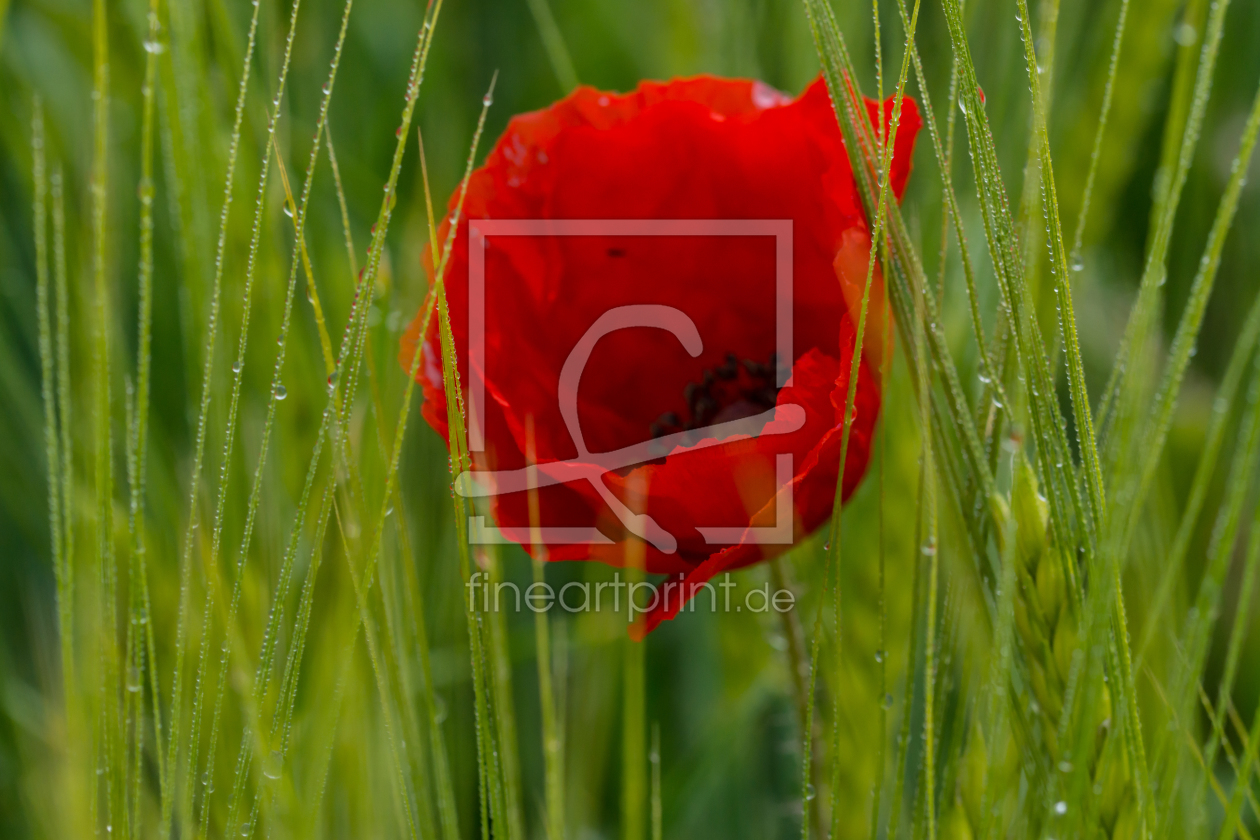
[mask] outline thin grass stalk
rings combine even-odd
[[[1046,218],[1051,241],[1052,267],[1063,346],[1066,350],[1070,394],[1087,493],[1089,517],[1086,524],[1088,534],[1090,519],[1095,527],[1102,527],[1107,515],[1102,476],[1076,326],[1066,254],[1063,242],[1045,113],[1046,103],[1041,94],[1037,58],[1028,17],[1026,0],[1018,0],[1026,58],[1034,106],[1040,113],[1034,124],[1040,143],[1041,169]],[[1119,676],[1123,679],[1122,693],[1128,707],[1124,720],[1130,749],[1133,753],[1139,811],[1144,817],[1143,834],[1154,825],[1154,811],[1148,800],[1150,793],[1149,772],[1141,728],[1128,634],[1128,625],[1120,577],[1121,555],[1107,551],[1102,560],[1109,566],[1114,599],[1115,645]]]
[[[645,663],[646,641],[636,641],[627,635],[623,642],[622,677],[621,832],[621,840],[646,840],[646,818],[648,814],[646,735],[646,670]],[[644,581],[645,543],[632,536],[625,544],[625,566],[628,598],[632,598],[636,586]],[[647,497],[646,481],[636,476],[629,489],[627,502],[632,509],[639,509],[641,501]]]
[[[1260,706],[1253,712],[1253,721],[1249,730],[1244,737],[1244,758],[1237,774],[1233,792],[1218,834],[1218,840],[1229,840],[1236,831],[1242,832],[1245,828],[1242,819],[1244,805],[1243,798],[1245,793],[1249,798],[1257,754],[1260,749]],[[1260,552],[1260,506],[1258,506],[1251,527],[1251,537],[1246,564],[1246,573],[1249,579],[1254,579],[1257,556]],[[1205,759],[1203,763],[1204,778],[1216,783],[1210,760]],[[1236,626],[1243,626],[1245,622],[1236,620]]]
[[[129,620],[125,630],[127,673],[125,684],[133,742],[129,779],[130,816],[132,836],[139,836],[142,830],[141,795],[144,746],[144,677],[147,661],[156,687],[156,666],[147,609],[148,593],[143,497],[146,479],[146,444],[151,372],[151,335],[153,268],[154,202],[153,167],[154,141],[153,133],[157,55],[163,45],[158,41],[159,21],[157,0],[150,0],[148,18],[149,28],[144,46],[146,54],[144,81],[142,90],[140,216],[138,288],[137,371],[131,421],[128,425],[127,462],[130,491],[128,518],[131,560],[128,576],[129,588]],[[155,744],[160,788],[166,784],[162,753],[160,704],[156,690],[152,695]]]
[[[901,714],[901,722],[897,739],[897,754],[894,773],[894,784],[889,811],[889,819],[886,837],[897,839],[902,815],[904,794],[908,779],[909,751],[912,738],[912,722],[915,699],[917,693],[913,665],[919,659],[921,647],[925,644],[926,631],[921,635],[917,618],[912,624],[907,643],[907,668]],[[917,617],[923,607],[925,584],[922,573],[923,565],[916,556],[913,566],[912,598],[913,614]],[[923,507],[926,490],[925,486],[927,478],[925,461],[920,457],[916,498],[919,510]],[[915,528],[915,546],[920,545],[922,539],[923,517],[916,517]]]
[[[199,540],[199,507],[197,501],[200,489],[208,426],[210,399],[213,382],[213,364],[218,330],[227,235],[244,110],[255,45],[260,5],[255,5],[251,17],[228,149],[228,160],[214,261],[215,267],[205,338],[200,398],[197,418],[192,469],[189,482],[188,522],[184,536],[180,572],[180,590],[175,651],[175,668],[171,692],[170,735],[166,765],[172,775],[161,801],[161,835],[173,839],[173,818],[176,790],[181,790],[181,809],[185,820],[191,820],[195,789],[193,774],[197,766],[196,752],[199,739],[200,701],[195,702],[187,757],[181,774],[175,776],[179,747],[182,742],[182,714],[190,614],[193,545]],[[198,685],[205,676],[202,667],[208,656],[211,597],[209,587],[203,613],[202,639],[198,662]]]
[[[1068,447],[1047,358],[1041,333],[1033,313],[1031,294],[1023,276],[1021,253],[1008,201],[1001,180],[993,138],[984,111],[957,0],[945,0],[945,10],[952,43],[962,71],[960,107],[964,112],[989,249],[1002,299],[1002,307],[1013,328],[1017,365],[1024,373],[1031,389],[1030,416],[1044,473],[1049,477],[1048,488],[1053,522],[1061,542],[1076,542],[1077,528],[1088,528],[1081,499],[1075,491],[1076,481],[1069,468]]]
[[[418,647],[424,685],[424,697],[429,720],[431,753],[436,776],[439,812],[444,840],[457,840],[459,832],[454,790],[445,744],[437,709],[437,700],[434,689],[423,613],[413,608],[413,625]],[[437,221],[434,215],[425,150],[419,127],[417,127],[417,143],[421,167],[430,253],[437,253]],[[404,542],[404,570],[408,584],[408,592],[412,594],[417,608],[422,601],[413,563],[409,562],[410,550],[400,518],[399,530]],[[422,308],[425,313],[432,311],[436,304],[435,291],[431,288]],[[345,220],[345,204],[338,177],[338,190]],[[353,246],[347,229],[347,243],[351,252],[351,266],[353,270]],[[330,161],[335,158],[330,143]]]
[[[996,785],[990,786],[988,779],[991,767],[996,774],[1005,745],[1004,736],[1013,711],[1008,688],[1014,652],[1014,637],[1016,576],[1016,522],[1012,516],[999,533],[1002,559],[1002,573],[997,611],[998,619],[993,641],[997,654],[992,660],[984,716],[988,733],[987,744],[968,744],[971,774],[967,781],[972,788],[961,793],[974,799],[979,792],[979,814],[968,814],[969,820],[980,819],[974,835],[987,839],[1001,833],[1000,820],[995,816]],[[1021,453],[1016,451],[1012,472],[1018,469]],[[984,731],[976,727],[976,733]]]
[[[306,246],[303,238],[296,240],[300,243],[302,264],[308,289],[308,299],[312,305],[330,389],[335,385],[338,372]],[[278,628],[276,606],[282,609],[301,525],[300,517],[294,527],[280,576],[281,588],[273,598],[273,607],[264,637],[264,654],[258,666],[259,676],[270,675],[270,651],[274,651]],[[434,835],[431,806],[428,794],[428,779],[422,757],[417,765],[419,777],[415,786],[418,824],[421,836]],[[390,661],[390,669],[396,673],[402,698],[412,696],[405,658],[395,654]],[[388,644],[385,649],[388,653],[400,651],[396,623],[389,599],[381,597],[385,609]],[[283,183],[287,212],[296,219],[297,211],[286,170],[277,145],[277,168]],[[270,744],[258,743],[263,756],[264,776],[271,778],[266,768],[272,766],[278,770],[284,756],[285,747],[272,748],[270,754],[265,754]],[[400,704],[406,713],[402,724],[408,728],[407,737],[414,744],[421,743],[413,708],[409,703]],[[377,436],[382,458],[387,457],[384,446],[379,396],[375,391],[375,380],[373,372],[371,376],[377,412]],[[334,167],[347,237],[349,237],[348,216],[344,215],[344,195],[340,190],[339,175]],[[270,739],[273,745],[280,736],[277,729],[282,717],[273,715]],[[363,498],[356,471],[351,460],[351,485],[358,489],[358,497]],[[255,705],[259,704],[267,694],[266,685],[259,691],[256,676]],[[261,799],[256,798],[253,813],[247,826],[251,826],[257,815]],[[401,501],[396,488],[391,503],[401,508]],[[308,494],[315,479],[313,473],[309,478],[304,493]],[[303,511],[307,505],[305,494],[298,508]],[[243,738],[241,750],[246,749],[250,739]],[[399,527],[400,538],[405,538],[405,530]],[[319,459],[312,458],[312,470]],[[234,806],[229,808],[229,813],[236,813]],[[261,734],[262,729],[256,726],[255,731]],[[353,264],[352,244],[350,260]]]
[[[1199,770],[1205,770],[1206,766],[1195,735],[1187,729],[1177,712],[1172,706],[1159,681],[1153,678],[1148,669],[1147,674],[1158,698],[1162,701],[1169,716],[1169,726],[1174,733],[1185,737],[1187,751],[1194,760]],[[1219,803],[1228,809],[1229,799],[1213,774],[1209,774],[1212,789]],[[1245,840],[1251,840],[1251,836],[1245,824],[1241,823],[1237,826],[1237,836]],[[1169,798],[1175,798],[1179,792],[1180,776],[1169,793]],[[1211,701],[1205,698],[1205,712],[1211,716]],[[1246,740],[1246,731],[1241,736]]]
[[[49,529],[53,561],[61,675],[62,715],[65,722],[65,759],[67,788],[64,800],[68,825],[83,828],[75,823],[80,786],[75,783],[78,768],[78,707],[74,665],[71,512],[69,495],[71,452],[62,448],[69,443],[68,399],[57,400],[68,396],[68,377],[58,377],[56,368],[67,360],[64,351],[68,328],[62,317],[67,308],[66,299],[61,183],[59,169],[53,173],[53,210],[56,258],[55,303],[57,314],[56,343],[58,352],[55,357],[50,288],[48,185],[43,105],[40,97],[35,97],[32,122],[32,148],[34,199],[34,238],[36,254],[36,311],[39,333],[38,344],[41,374],[41,396],[44,412],[44,440],[47,469]]]
[[[1139,670],[1158,631],[1164,624],[1163,619],[1180,575],[1217,466],[1227,427],[1243,377],[1260,334],[1260,296],[1256,296],[1245,320],[1216,393],[1195,472],[1174,540],[1165,560],[1165,568],[1152,601],[1150,611],[1138,650],[1137,665]]]
[[[660,732],[659,723],[654,721],[652,726],[651,747],[649,758],[651,769],[651,840],[663,840],[662,811]]]
[[[493,608],[487,617],[489,648],[500,764],[502,769],[506,826],[505,836],[509,838],[524,838],[525,834],[520,798],[520,765],[517,747],[518,741],[513,696],[508,632],[503,612]],[[496,586],[502,579],[501,559],[496,544],[484,547],[484,554],[491,584]]]
[[[1051,514],[1057,544],[1076,545],[1079,530],[1087,564],[1093,564],[1096,541],[1096,527],[1103,509],[1096,450],[1092,447],[1092,434],[1082,420],[1089,411],[1079,364],[1079,350],[1071,334],[1072,326],[1065,315],[1063,322],[1069,353],[1071,388],[1086,465],[1088,493],[1083,501],[1075,491],[1077,481],[1067,466],[1070,456],[1057,406],[1053,400],[1054,388],[1036,319],[1032,317],[1028,287],[1020,276],[1021,268],[1017,261],[1004,259],[1009,245],[1015,242],[1008,209],[1001,190],[991,135],[974,84],[974,75],[956,3],[947,3],[947,17],[956,53],[963,58],[965,102],[978,182],[981,186],[990,247],[1006,306],[1017,318],[1015,334],[1019,360],[1029,376],[1033,426],[1043,472],[1047,475]],[[1046,202],[1056,254],[1056,281],[1060,307],[1070,302],[1070,290],[1066,287],[1062,237],[1058,234],[1047,143],[1043,138],[1043,170],[1047,180]],[[1127,698],[1135,704],[1127,646],[1127,634],[1118,630],[1117,649],[1108,665],[1124,682]],[[1118,583],[1118,566],[1113,563],[1111,579],[1093,592],[1106,589],[1114,599],[1115,621],[1123,629],[1125,621]],[[1140,777],[1145,778],[1143,750],[1132,729],[1125,729]],[[1036,60],[1030,49],[1031,35],[1024,25],[1030,76],[1036,82]],[[1128,726],[1136,728],[1136,714],[1130,714]],[[1034,85],[1034,104],[1041,102]],[[1071,587],[1073,598],[1077,598],[1076,587]]]
[[[1172,183],[1172,174],[1177,166],[1195,89],[1196,77],[1206,41],[1204,30],[1210,4],[1209,0],[1187,0],[1181,13],[1180,22],[1177,26],[1183,33],[1188,26],[1193,32],[1193,38],[1178,37],[1167,113],[1161,139],[1159,163],[1153,183],[1153,200],[1147,228],[1152,231],[1157,228],[1163,215],[1167,210]]]
[[[36,254],[36,298],[41,376],[41,395],[44,411],[44,439],[48,481],[48,514],[56,592],[62,676],[63,713],[69,721],[74,691],[73,674],[72,604],[69,600],[68,581],[69,558],[65,546],[67,531],[61,508],[65,463],[62,457],[54,365],[53,336],[49,286],[50,280],[48,236],[48,186],[42,99],[36,96],[32,124],[32,145],[34,200],[34,239]],[[65,290],[58,288],[58,299]]]
[[[243,301],[239,336],[226,424],[224,454],[220,472],[208,573],[217,576],[221,574],[217,566],[229,493],[232,453],[235,442],[245,359],[256,276],[266,191],[279,115],[289,71],[301,2],[296,0],[291,8],[288,29],[275,94],[269,114],[242,297]],[[266,459],[279,391],[291,305],[293,280],[285,301],[279,344],[254,478],[248,499],[245,526],[234,568],[232,590],[224,623],[224,638],[213,693],[210,728],[206,752],[206,777],[213,782],[222,707],[232,647],[231,638],[236,619],[261,490],[262,469]],[[198,684],[209,678],[205,668],[211,630],[213,584],[208,588],[203,630],[202,651],[198,666]],[[194,760],[205,694],[197,692],[191,753]],[[199,838],[206,836],[210,816],[208,783],[197,828]]]
[[[993,398],[980,401],[980,410],[986,412],[992,407],[992,399],[1009,405],[1004,389],[1001,375],[996,368],[985,338],[981,308],[971,255],[952,178],[953,140],[956,111],[958,67],[956,58],[953,63],[945,145],[943,148],[931,101],[926,78],[917,47],[912,40],[909,44],[924,115],[924,122],[929,134],[943,183],[942,192],[946,212],[943,227],[951,223],[958,241],[973,330],[976,338],[982,372],[981,379],[986,391],[993,390]],[[941,272],[942,294],[945,268],[945,245],[947,229],[942,230]],[[904,0],[898,0],[898,8],[904,28],[909,28],[909,20]]]
[[[1154,477],[1185,372],[1189,364],[1219,265],[1224,242],[1235,215],[1243,181],[1260,129],[1260,94],[1258,90],[1241,142],[1225,192],[1221,199],[1204,254],[1170,352],[1170,359],[1142,435],[1140,448],[1134,443],[1133,458],[1141,460],[1129,472],[1128,483],[1121,485],[1122,498],[1129,511],[1127,520],[1119,524],[1118,556],[1123,556],[1137,526],[1138,513]],[[1202,629],[1211,617],[1191,617],[1186,630],[1190,656],[1187,665],[1192,669],[1174,680],[1177,685],[1187,685],[1201,664],[1203,646],[1198,640],[1206,631]],[[1195,514],[1184,520],[1173,548],[1174,568],[1179,568],[1188,544],[1190,524],[1197,518],[1197,509],[1201,502],[1207,478],[1196,475],[1195,486],[1187,511],[1194,510]],[[1213,604],[1218,596],[1212,589],[1213,571],[1226,561],[1211,561],[1201,589],[1198,605]],[[1205,448],[1213,451],[1219,447],[1221,422],[1214,417]],[[1223,389],[1235,387],[1242,369],[1231,363]],[[1236,490],[1226,508],[1233,517],[1242,502],[1243,490]],[[1217,742],[1212,738],[1205,750],[1205,759],[1210,767],[1215,758]],[[1166,602],[1169,589],[1161,583],[1156,602]],[[1221,547],[1214,542],[1213,550],[1231,552],[1232,537]],[[1254,337],[1240,341],[1240,345],[1254,343]],[[1196,801],[1202,799],[1204,790],[1201,784]],[[1174,696],[1184,696],[1185,688],[1175,691]]]
[[[933,411],[959,430],[963,445],[960,450],[944,435],[940,437],[942,466],[955,473],[954,463],[965,463],[970,473],[977,476],[979,484],[986,496],[993,491],[993,482],[945,340],[934,295],[924,298],[927,335],[932,361],[944,385],[942,400],[933,395]],[[862,112],[854,67],[834,19],[825,8],[820,32],[823,37],[823,54],[836,76],[845,78],[849,87],[837,113],[863,201],[869,216],[873,216],[877,202],[875,187],[876,145],[869,123]],[[891,202],[885,209],[892,269],[890,296],[898,329],[906,346],[912,343],[912,335],[907,331],[914,322],[912,285],[926,285],[926,277],[896,204]],[[911,380],[916,388],[918,377],[926,374],[911,365]],[[968,511],[960,510],[970,527],[974,524]]]
[[[1252,520],[1235,613],[1230,632],[1223,676],[1218,684],[1216,704],[1206,704],[1211,720],[1211,734],[1204,750],[1204,776],[1201,789],[1215,773],[1212,769],[1217,750],[1223,743],[1235,768],[1237,806],[1231,801],[1222,828],[1223,836],[1228,837],[1238,822],[1243,805],[1243,796],[1237,796],[1239,790],[1246,796],[1255,811],[1256,805],[1252,792],[1250,769],[1245,773],[1238,767],[1222,724],[1235,685],[1245,631],[1248,627],[1258,567],[1260,563],[1260,504],[1257,504]],[[1250,747],[1244,739],[1245,748]]]
[[[879,673],[879,732],[876,761],[877,773],[870,818],[869,837],[873,840],[878,836],[879,819],[884,793],[888,717],[891,700],[887,683],[888,672],[886,578],[887,549],[886,542],[886,504],[887,440],[888,436],[887,413],[879,418],[878,459],[878,517],[877,521],[878,571],[877,595],[879,616],[878,623],[876,657]],[[881,357],[880,374],[882,395],[890,392],[894,347],[892,331],[886,330],[884,351]]]
[[[390,509],[390,494],[387,488],[374,540],[372,553],[365,557],[363,572],[356,571],[352,562],[349,567],[356,591],[356,600],[378,686],[391,754],[398,781],[396,791],[403,805],[403,814],[407,827],[414,837],[417,832],[415,795],[408,776],[404,771],[404,749],[394,733],[393,712],[389,699],[392,695],[366,602],[380,546],[384,518]],[[324,87],[316,138],[312,145],[301,201],[295,215],[296,234],[291,264],[289,292],[286,302],[286,325],[291,307],[302,240],[302,230],[306,216],[313,174],[318,156],[321,137],[347,28],[351,4],[347,2],[328,80]],[[375,242],[369,277],[364,277],[356,294],[356,307],[352,313],[351,324],[343,341],[343,360],[348,342],[354,360],[362,357],[352,349],[364,347],[362,333],[366,328],[365,316],[369,295],[364,293],[371,275],[375,272],[383,242]],[[432,22],[426,20],[417,48],[417,55],[408,89],[407,105],[404,110],[404,123],[409,122],[419,81],[418,73],[431,38]],[[325,411],[324,422],[344,413],[345,408],[338,409],[339,397],[337,370],[329,375],[329,404]],[[341,423],[333,422],[332,427],[334,452],[348,459],[347,441]],[[382,236],[387,223],[398,169],[396,165],[392,171],[382,212],[384,217],[380,225]],[[351,383],[359,362],[352,360],[347,378]],[[306,487],[311,485],[318,456],[317,448]],[[279,370],[283,360],[278,360],[273,380],[273,392],[279,380]],[[351,489],[357,484],[357,470],[349,469]],[[399,132],[399,147],[404,147],[406,130]],[[357,331],[360,336],[356,344],[354,336]],[[363,499],[361,488],[356,495]],[[313,286],[314,277],[307,277]],[[259,809],[256,802],[253,814]],[[351,557],[347,548],[347,561]]]
[[[298,236],[296,204],[284,160],[278,145],[279,141],[277,137],[273,137],[272,142],[275,147],[275,158],[284,193],[284,213],[293,219],[295,240],[299,247],[302,268],[307,288],[307,298],[312,308],[325,369],[325,375],[331,377],[336,373],[336,363],[319,295],[304,236]]]
[[[815,731],[814,714],[818,673],[820,664],[820,652],[823,635],[823,619],[829,586],[832,565],[829,554],[825,554],[826,559],[823,565],[822,580],[819,589],[820,604],[814,620],[811,636],[812,640],[809,658],[807,687],[804,693],[805,703],[801,734],[803,745],[801,768],[802,834],[802,840],[808,840],[811,822],[817,822],[816,834],[822,837],[821,816],[816,806],[809,805],[816,798],[815,789],[810,780],[814,762],[819,760],[814,749]]]
[[[535,615],[535,655],[538,678],[544,766],[545,829],[548,840],[563,840],[565,833],[564,762],[553,682],[553,662],[549,615],[539,610]],[[545,583],[544,562],[546,549],[541,540],[533,416],[526,417],[526,436],[527,490],[533,577],[535,585]],[[654,729],[654,735],[659,738],[659,732]]]
[[[121,820],[120,834],[126,832],[124,788],[125,780],[119,773],[123,714],[116,639],[117,625],[115,594],[117,575],[113,528],[113,490],[112,431],[109,352],[111,319],[106,259],[108,190],[109,94],[109,45],[105,0],[94,0],[92,18],[93,68],[93,148],[90,179],[90,233],[93,292],[93,430],[95,534],[94,576],[96,580],[99,628],[96,633],[99,672],[96,676],[94,764],[100,770],[94,803],[102,796],[105,827],[112,832],[115,820]],[[94,810],[93,824],[99,824]]]
[[[1100,418],[1106,418],[1111,404],[1123,398],[1123,393],[1136,387],[1127,370],[1131,355],[1143,347],[1150,331],[1155,328],[1156,310],[1160,290],[1166,280],[1168,254],[1178,205],[1201,134],[1223,31],[1225,14],[1229,6],[1229,0],[1211,0],[1204,40],[1200,55],[1193,96],[1183,131],[1175,168],[1166,194],[1162,196],[1162,212],[1154,229],[1137,296],[1119,348],[1100,412]]]
[[[1074,232],[1070,265],[1074,272],[1080,272],[1083,268],[1083,244],[1093,190],[1102,153],[1103,141],[1111,107],[1129,6],[1129,0],[1121,0],[1120,8],[1108,64],[1108,73],[1104,88],[1103,100],[1095,132],[1089,164]]]
[[[434,308],[425,310],[419,335],[426,336],[430,317],[437,312],[442,345],[444,382],[450,426],[451,482],[471,466],[465,439],[463,406],[444,290],[444,273],[461,217],[476,150],[492,100],[494,79],[485,97],[467,162],[456,208],[451,216],[448,233],[433,281]],[[495,810],[496,833],[500,824],[498,806],[501,801],[501,784],[493,751],[490,703],[484,670],[482,618],[473,602],[464,609],[469,636],[475,700],[475,719],[482,837],[490,838],[491,810]],[[424,344],[418,341],[409,369],[408,381],[396,430],[387,487],[395,475],[412,394]],[[457,494],[455,504],[457,542],[462,581],[467,584],[471,576],[471,564],[467,539],[466,506]],[[431,242],[437,238],[431,230]]]
[[[926,638],[924,648],[924,749],[923,753],[924,803],[927,820],[927,838],[936,839],[936,771],[935,694],[937,666],[936,651],[936,623],[939,577],[939,556],[937,534],[936,474],[933,456],[929,394],[929,380],[926,376],[919,379],[918,404],[922,433],[922,459],[924,466],[923,495],[920,500],[919,516],[924,520],[925,539],[920,552],[927,558],[928,569],[927,586]],[[919,285],[916,289],[917,316],[915,322],[915,353],[921,368],[926,367],[927,350],[921,314],[923,300],[927,290]],[[910,51],[907,44],[907,58]]]
[[[579,85],[578,78],[571,57],[547,0],[528,0],[529,9],[537,27],[550,64],[562,93],[567,94]]]
[[[1069,386],[1080,452],[1088,495],[1090,516],[1096,525],[1103,521],[1106,509],[1102,479],[1078,336],[1060,220],[1047,127],[1047,102],[1041,88],[1040,74],[1026,0],[1017,0],[1027,66],[1035,112],[1034,127],[1039,145],[1042,188],[1052,256],[1052,269],[1059,312],[1059,325],[1067,355]]]
[[[880,165],[877,175],[880,187],[871,232],[867,273],[855,328],[855,343],[851,358],[843,421],[837,480],[828,540],[824,545],[828,567],[832,564],[832,551],[836,568],[836,584],[833,595],[836,629],[834,660],[835,673],[839,674],[842,666],[842,655],[840,565],[840,535],[844,474],[853,419],[857,384],[861,366],[870,294],[883,237],[885,211],[889,201],[891,162],[899,125],[904,92],[909,70],[911,49],[918,20],[919,0],[916,0],[906,35],[906,42],[893,104],[889,135],[880,147]],[[807,0],[805,6],[817,51],[824,52],[817,9]],[[825,73],[833,102],[844,93],[849,94],[847,79],[842,81],[833,68],[831,73]],[[837,741],[832,756],[833,802],[837,794],[840,756]],[[883,101],[880,97],[878,134],[883,141]],[[833,803],[832,833],[837,830],[839,813]],[[806,797],[809,785],[810,765],[804,764]],[[877,59],[877,73],[882,94],[882,65]],[[876,41],[878,45],[878,11],[875,5]],[[808,840],[808,819],[804,819],[804,840]],[[807,741],[813,737],[807,729],[802,735]]]
[[[1221,199],[1205,249],[1169,353],[1169,361],[1142,433],[1136,439],[1133,458],[1138,459],[1132,497],[1125,499],[1129,516],[1122,524],[1121,551],[1126,549],[1158,466],[1185,374],[1195,350],[1199,333],[1219,268],[1225,242],[1236,214],[1246,173],[1260,133],[1260,88],[1258,88],[1240,143],[1240,148],[1231,165],[1231,175]]]
[[[342,341],[340,358],[351,374],[356,370],[360,356],[356,351],[364,345],[356,336],[367,327],[366,313],[370,296],[365,293],[376,271],[393,200],[393,190],[401,164],[406,132],[402,130],[396,149],[378,222],[374,229],[374,246],[369,252],[368,266],[359,275],[354,304]],[[324,440],[330,428],[336,433],[345,419],[341,415],[340,390],[345,387],[350,394],[353,375],[343,377],[333,377],[328,390],[328,400],[312,457],[304,497],[308,497]],[[289,741],[298,670],[301,661],[299,641],[291,650],[282,681],[281,697],[273,723],[273,734],[278,721],[281,733],[281,759]],[[413,58],[403,115],[404,127],[410,124],[434,25],[441,8],[440,1],[431,8],[420,33]],[[331,500],[334,487],[331,483],[326,487],[316,526],[316,558],[322,545],[330,511],[335,506]],[[334,704],[338,717],[358,629],[357,621],[343,658]],[[309,619],[309,592],[319,563],[313,563],[299,611],[297,636],[300,641],[305,639],[305,624]],[[361,593],[371,590],[375,555],[368,555],[362,580],[355,580]],[[331,740],[324,761],[317,800],[321,799],[327,776],[327,761],[331,754]],[[250,827],[257,816],[260,800],[256,799],[250,818]],[[300,521],[295,527],[290,550],[294,548]],[[327,94],[325,94],[323,115],[326,120]],[[407,779],[403,776],[400,787],[406,788]]]
[[[1225,497],[1219,511],[1207,553],[1207,563],[1183,637],[1186,656],[1179,673],[1174,676],[1172,700],[1183,708],[1192,707],[1192,698],[1189,703],[1183,697],[1194,697],[1191,693],[1205,662],[1211,639],[1211,631],[1217,616],[1225,578],[1232,558],[1243,506],[1252,483],[1256,463],[1260,463],[1260,356],[1256,356],[1245,411],[1239,428],[1236,455],[1229,472]],[[1218,740],[1211,738],[1204,752],[1206,766],[1212,768]],[[1194,801],[1201,800],[1205,791],[1206,780],[1201,780]],[[1196,828],[1202,828],[1204,818],[1201,813],[1196,820]]]
[[[53,274],[55,305],[56,403],[58,407],[59,449],[61,460],[57,468],[63,534],[61,542],[64,561],[61,565],[61,591],[58,597],[59,634],[62,646],[62,679],[68,723],[80,723],[78,711],[80,705],[77,691],[71,689],[77,685],[74,633],[75,575],[74,454],[71,435],[72,407],[70,368],[70,348],[69,284],[66,261],[64,195],[63,174],[59,165],[53,168],[50,178],[52,205],[53,249]]]

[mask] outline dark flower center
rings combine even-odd
[[[717,424],[753,416],[776,406],[779,388],[776,384],[777,354],[771,353],[767,362],[762,363],[749,359],[738,359],[734,353],[727,352],[724,364],[703,370],[700,382],[688,382],[684,389],[684,400],[687,406],[682,417],[674,411],[663,412],[650,426],[652,439],[682,431],[699,430]]]

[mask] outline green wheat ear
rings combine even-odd
[[[1070,720],[1074,657],[1080,645],[1079,607],[1070,599],[1065,566],[1072,560],[1055,545],[1050,527],[1049,505],[1041,494],[1038,479],[1029,461],[1017,455],[1012,463],[1012,484],[1009,499],[996,494],[989,503],[995,521],[1014,524],[1014,545],[1005,546],[1007,528],[995,529],[1002,554],[1013,561],[1016,666],[1033,694],[1025,715],[1014,714],[1011,721],[1012,742],[1026,755],[1043,755],[1053,770],[1070,769],[1069,753],[1062,741],[1065,707]],[[1111,693],[1104,682],[1096,702],[1081,711],[1077,725],[1090,727],[1096,736],[1088,767],[1093,788],[1092,836],[1121,840],[1139,836],[1140,824],[1132,771],[1120,737],[1113,737]],[[948,838],[980,836],[987,823],[983,805],[987,779],[992,776],[983,732],[973,723],[958,775],[954,806],[944,820]],[[1016,772],[1015,754],[1005,751],[1010,765],[997,772]],[[1066,800],[1052,804],[1051,811],[1060,814],[1069,806]]]

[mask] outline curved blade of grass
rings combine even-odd
[[[566,94],[578,86],[578,78],[573,65],[571,57],[547,0],[527,0],[530,11],[538,28],[543,45],[562,93]]]

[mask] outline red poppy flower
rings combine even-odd
[[[535,526],[596,531],[603,544],[545,544],[546,560],[597,560],[625,566],[631,531],[615,506],[645,516],[670,538],[640,545],[646,571],[680,576],[688,586],[775,555],[829,519],[837,483],[843,410],[869,253],[869,230],[826,87],[820,78],[794,100],[756,81],[704,78],[645,83],[626,96],[583,87],[546,109],[517,116],[471,179],[445,282],[462,388],[480,378],[482,451],[474,453],[474,472],[524,470],[531,444],[541,471],[580,470],[587,452],[608,453],[664,435],[673,446],[596,478],[537,488]],[[775,328],[776,239],[765,236],[542,235],[488,236],[473,241],[483,252],[484,299],[470,300],[469,222],[488,220],[790,220],[792,288],[791,379],[778,388]],[[704,346],[694,358],[675,333],[639,326],[604,334],[589,353],[574,400],[583,441],[574,441],[562,412],[560,374],[572,350],[605,312],[628,305],[668,306],[687,314]],[[842,488],[847,499],[866,470],[880,399],[876,372],[885,324],[882,283],[876,278],[858,382],[854,419]],[[446,439],[448,424],[435,317],[426,336],[418,379],[424,391],[423,416]],[[530,492],[518,489],[493,496],[491,510],[500,529],[529,547]],[[904,188],[920,119],[914,101],[906,98],[895,144],[891,180],[898,199]],[[762,432],[697,440],[716,423],[761,416]],[[757,542],[751,530],[785,522],[779,507],[791,493],[789,544]],[[484,350],[469,372],[470,305],[484,324]],[[676,614],[684,599],[658,601],[639,633]],[[401,360],[410,368],[421,321],[419,316],[402,340]],[[784,487],[775,477],[779,454],[791,455],[791,478]],[[723,538],[710,543],[703,531],[725,528]],[[866,102],[872,121],[878,120],[878,104]]]

